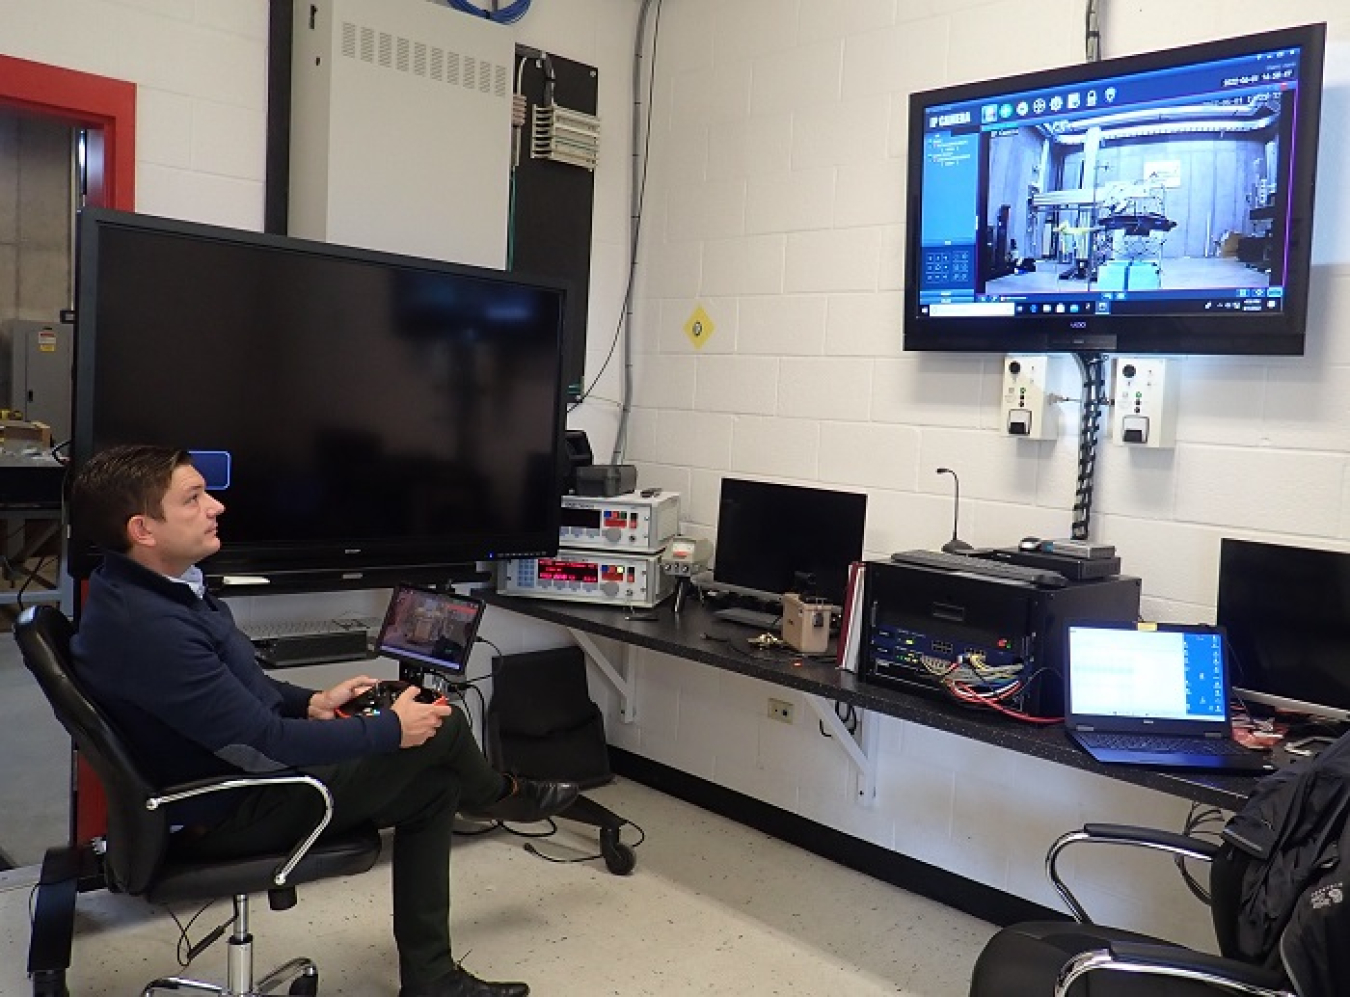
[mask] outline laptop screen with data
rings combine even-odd
[[[1122,730],[1155,729],[1175,726],[1179,730],[1202,732],[1207,728],[1228,729],[1228,690],[1223,629],[1201,625],[1071,624],[1068,629],[1067,680],[1067,714],[1071,725],[1075,719],[1092,718],[1096,727],[1110,726]]]

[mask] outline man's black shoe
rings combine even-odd
[[[401,987],[398,997],[527,997],[530,991],[528,985],[520,982],[491,982],[480,980],[461,967],[457,968],[433,983],[418,987]]]
[[[474,809],[467,809],[463,811],[467,816],[491,819],[504,822],[526,823],[540,821],[565,811],[578,797],[581,788],[575,783],[534,780],[508,775],[514,787],[511,792],[493,803]]]

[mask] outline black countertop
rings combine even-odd
[[[652,611],[655,620],[631,619],[623,608],[480,593],[489,605],[554,624],[734,672],[1075,768],[1228,810],[1240,808],[1256,782],[1256,777],[1159,770],[1128,766],[1103,766],[1069,741],[1062,724],[1034,725],[945,699],[936,690],[931,696],[871,684],[825,660],[793,655],[780,650],[759,652],[746,643],[755,630],[716,619],[707,607],[688,599],[677,616],[669,602]],[[1281,749],[1272,758],[1278,764],[1289,759]]]

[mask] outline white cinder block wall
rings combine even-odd
[[[635,400],[628,451],[646,483],[681,491],[688,530],[712,533],[720,477],[731,474],[863,489],[870,495],[867,550],[876,555],[946,539],[951,507],[936,465],[957,466],[963,478],[962,536],[983,544],[1067,531],[1074,481],[1076,412],[1069,408],[1058,442],[1007,441],[997,431],[998,357],[903,354],[899,344],[906,95],[918,89],[1082,60],[1083,3],[1054,0],[1030,13],[1025,4],[949,0],[664,0],[659,18],[651,144],[635,315]],[[1120,547],[1128,570],[1143,577],[1146,614],[1168,620],[1212,617],[1219,537],[1228,534],[1343,547],[1350,532],[1346,461],[1350,367],[1350,206],[1335,181],[1346,147],[1349,15],[1329,0],[1304,0],[1282,7],[1245,0],[1103,4],[1103,52],[1110,56],[1322,19],[1330,29],[1309,354],[1298,360],[1184,359],[1177,449],[1156,454],[1102,449],[1093,534]],[[1186,807],[1176,800],[907,724],[884,719],[878,806],[857,808],[841,751],[819,736],[804,707],[790,728],[764,720],[764,697],[796,693],[668,658],[638,654],[638,723],[624,726],[603,679],[592,683],[615,744],[1016,895],[1054,904],[1039,870],[1045,846],[1058,833],[1088,818],[1178,826]],[[247,228],[261,227],[265,138],[266,0],[0,0],[3,53],[137,83],[137,197],[140,210]],[[600,67],[605,146],[598,178],[587,377],[601,370],[619,320],[627,271],[630,83],[638,0],[542,0],[514,30],[521,41]],[[1203,916],[1156,858],[1094,854],[1070,869],[1100,917],[1204,945]],[[615,359],[570,424],[587,429],[600,456],[613,444],[621,372]],[[509,652],[561,640],[555,629],[494,613],[486,634]],[[681,331],[696,304],[705,307],[717,329],[701,351]],[[1063,394],[1076,395],[1071,361],[1062,361]]]

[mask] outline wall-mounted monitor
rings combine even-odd
[[[1301,354],[1304,350],[1325,25],[1314,25],[913,94],[910,99],[904,338],[908,350],[1023,352],[1072,351],[1186,354]]]
[[[359,584],[381,571],[403,580],[486,559],[549,554],[556,550],[564,465],[561,349],[566,287],[491,270],[131,214],[88,209],[80,218],[77,277],[76,399],[72,459],[77,465],[108,444],[146,442],[191,449],[213,493],[227,507],[221,520],[222,550],[204,565],[210,578],[241,575],[271,579]],[[90,550],[76,536],[71,547],[74,570],[88,570]]]
[[[866,494],[727,477],[721,481],[713,586],[771,599],[788,592],[820,597],[838,606],[843,604],[850,563],[862,558],[867,499]]]
[[[1221,540],[1216,619],[1226,630],[1232,653],[1234,694],[1250,702],[1336,720],[1350,720],[1350,619],[1350,553],[1225,538]]]

